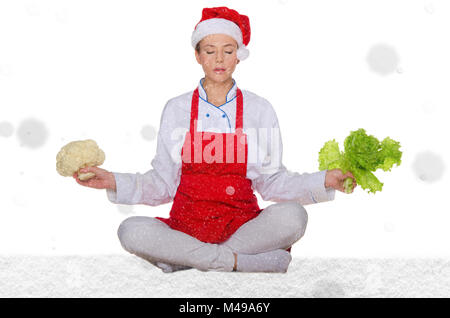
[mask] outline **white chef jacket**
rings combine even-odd
[[[324,186],[326,170],[322,171],[301,174],[287,170],[282,163],[282,141],[277,116],[272,106],[266,99],[246,90],[241,90],[243,95],[243,130],[247,137],[248,149],[247,178],[251,180],[252,186],[261,196],[263,200],[278,202],[285,201],[296,201],[303,205],[334,200],[335,190]],[[174,199],[181,178],[181,151],[185,138],[185,134],[189,131],[191,106],[193,90],[169,100],[164,107],[160,122],[160,128],[158,133],[156,154],[151,163],[153,168],[143,174],[139,173],[125,173],[113,172],[116,182],[116,191],[107,188],[107,197],[111,202],[121,204],[144,204],[154,206],[170,202]],[[236,98],[237,85],[233,78],[234,84],[227,94],[225,104],[218,106],[211,104],[203,87],[203,77],[198,84],[199,98],[197,131],[205,131],[227,133],[231,133],[235,131],[236,109],[237,105]]]

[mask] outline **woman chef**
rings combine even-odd
[[[97,177],[82,182],[73,174],[79,184],[98,189],[107,189],[108,200],[118,204],[144,204],[155,206],[173,201],[169,219],[135,216],[123,221],[118,230],[119,239],[125,250],[147,260],[167,272],[189,268],[201,270],[256,272],[286,272],[291,259],[289,248],[304,235],[308,216],[302,205],[334,200],[335,189],[343,191],[343,179],[354,176],[349,173],[343,175],[339,169],[300,174],[288,171],[281,162],[282,146],[276,113],[267,100],[249,91],[241,90],[232,76],[237,64],[249,56],[247,46],[250,40],[250,27],[248,17],[226,7],[203,8],[201,20],[194,29],[191,40],[197,61],[206,73],[195,90],[170,99],[163,110],[157,142],[157,153],[152,162],[152,169],[144,174],[114,173],[95,167],[82,170],[94,172]],[[259,208],[253,189],[257,190],[263,199],[277,202],[263,209]]]

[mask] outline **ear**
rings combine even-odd
[[[197,52],[198,51],[194,49],[195,53],[196,61],[197,59],[198,64],[201,64],[199,53]]]

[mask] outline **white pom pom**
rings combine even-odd
[[[242,61],[248,58],[249,54],[249,50],[247,49],[245,45],[242,45],[237,51],[236,53],[237,57],[240,61]]]

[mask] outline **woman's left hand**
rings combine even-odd
[[[331,170],[327,170],[325,178],[325,187],[330,187],[345,193],[344,184],[345,179],[350,178],[354,179],[353,180],[353,187],[350,193],[352,193],[357,184],[355,179],[351,172],[350,171],[345,174],[344,175],[340,169],[333,169]]]

